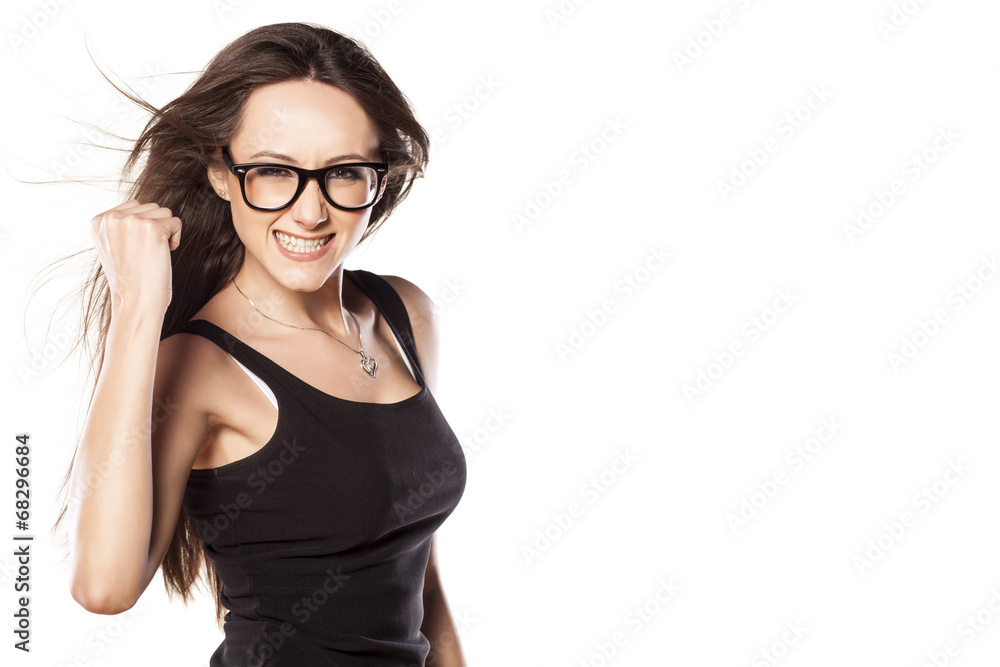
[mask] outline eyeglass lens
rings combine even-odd
[[[252,205],[267,208],[284,207],[290,203],[298,188],[298,175],[293,171],[276,167],[268,166],[251,168],[247,172],[245,180],[245,190],[247,198]],[[376,197],[377,174],[373,168],[367,167],[350,166],[341,168],[335,167],[326,174],[325,185],[330,198],[339,205],[347,207],[359,207],[369,205]]]

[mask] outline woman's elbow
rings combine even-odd
[[[75,581],[71,584],[70,593],[74,600],[90,613],[109,615],[117,615],[129,610],[135,605],[137,599],[131,596],[125,598],[106,588],[102,590],[96,587],[84,585],[80,582]]]

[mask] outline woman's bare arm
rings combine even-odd
[[[164,534],[173,532],[187,475],[203,439],[208,420],[202,396],[192,390],[179,402],[177,394],[195,386],[189,364],[179,363],[186,335],[159,341],[164,315],[170,300],[171,270],[169,252],[179,244],[181,221],[165,208],[129,200],[92,219],[92,232],[111,295],[111,316],[101,371],[78,448],[69,487],[68,512],[71,561],[71,594],[82,606],[95,613],[115,614],[130,608],[142,593],[165,553]]]
[[[160,323],[137,314],[119,313],[111,322],[101,374],[80,443],[70,486],[70,549],[72,557],[72,597],[93,613],[116,614],[131,608],[157,571],[174,531],[186,480],[208,428],[208,417],[192,373],[193,358],[181,359],[184,355],[207,356],[184,348],[199,348],[188,336],[177,335],[159,343]]]

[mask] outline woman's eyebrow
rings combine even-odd
[[[280,160],[294,164],[298,164],[294,158],[277,152],[266,150],[262,150],[250,156],[249,160],[253,160],[260,157],[266,157]],[[356,153],[350,153],[331,158],[325,163],[328,165],[346,159],[350,159],[360,161],[369,161],[369,158],[363,156]]]

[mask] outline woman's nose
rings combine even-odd
[[[308,180],[301,194],[292,207],[292,218],[301,224],[315,226],[327,220],[327,203],[322,193],[317,179],[313,177]]]

